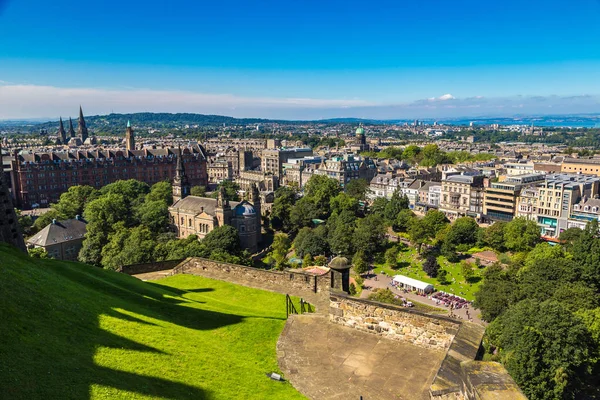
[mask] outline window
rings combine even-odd
[[[589,210],[589,206],[585,206],[584,209],[585,212],[588,212]]]

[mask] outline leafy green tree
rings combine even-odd
[[[24,235],[30,235],[34,233],[33,224],[34,223],[32,218],[28,215],[23,215],[21,211],[22,210],[15,209],[15,213],[17,217],[18,223],[20,227],[21,231]]]
[[[499,221],[494,223],[488,227],[484,229],[482,234],[485,245],[489,246],[498,251],[505,251],[505,241],[504,237],[506,225],[508,223]]]
[[[210,196],[217,199],[219,192],[220,194],[221,189],[224,189],[224,196],[226,200],[233,201],[239,201],[240,197],[238,193],[240,189],[239,185],[236,183],[228,180],[224,180],[219,184],[217,189]]]
[[[443,212],[436,210],[430,210],[425,215],[422,220],[427,229],[429,233],[428,234],[430,238],[433,238],[450,223]]]
[[[351,282],[349,286],[349,294],[353,296],[355,296],[357,293],[356,284],[355,286],[354,282]]]
[[[376,302],[398,305],[403,305],[402,299],[396,298],[395,293],[388,288],[383,289],[379,288],[373,291],[369,296],[369,300],[378,301]]]
[[[291,246],[291,242],[288,235],[284,233],[279,233],[274,236],[272,247],[272,255],[275,260],[277,268],[281,270],[284,269],[287,263],[287,255]]]
[[[519,296],[519,290],[518,285],[513,276],[508,273],[499,263],[494,263],[486,268],[484,272],[484,278],[483,283],[475,294],[475,307],[479,309],[483,320],[490,322],[506,311],[511,305],[515,304]]]
[[[315,206],[318,211],[318,218],[326,218],[330,213],[330,200],[341,192],[341,187],[338,181],[323,175],[318,175],[314,174],[308,181],[304,189],[305,194],[305,198],[309,199]]]
[[[84,218],[88,221],[86,235],[79,256],[79,260],[85,263],[100,266],[102,259],[102,249],[109,243],[109,236],[114,230],[118,223],[122,223],[124,227],[128,227],[132,220],[127,203],[123,195],[117,194],[111,191],[92,201],[86,207],[84,213]]]
[[[150,187],[145,183],[132,179],[127,180],[120,180],[105,186],[100,189],[100,194],[103,196],[110,194],[114,194],[122,196],[127,207],[130,208],[143,202],[145,195],[149,193]]]
[[[439,269],[438,272],[437,279],[440,284],[443,285],[447,284],[447,271],[442,269]]]
[[[156,182],[150,189],[150,192],[146,195],[145,202],[159,201],[163,201],[167,205],[173,204],[172,189],[172,185],[167,181]]]
[[[541,241],[540,232],[536,222],[520,217],[518,217],[506,224],[504,238],[505,246],[508,250],[515,251],[530,251],[535,245]]]
[[[574,241],[571,249],[571,253],[575,262],[583,267],[585,279],[594,284],[598,290],[600,287],[600,239],[597,238],[598,232],[598,222],[594,220],[588,223],[585,229],[578,239]]]
[[[236,255],[241,252],[241,248],[239,236],[237,229],[228,225],[220,226],[214,229],[210,232],[202,239],[201,244],[212,251],[222,251],[231,254]]]
[[[559,239],[566,251],[571,251],[574,243],[580,238],[583,233],[583,230],[578,228],[572,227],[574,228],[569,228],[564,231],[560,233]]]
[[[476,244],[478,237],[478,233],[479,227],[476,221],[470,217],[460,217],[451,225],[449,230],[446,234],[444,240],[444,244],[448,245],[450,248],[455,249],[460,246],[465,250],[467,250]]]
[[[400,232],[407,232],[410,228],[413,219],[416,218],[415,214],[409,209],[402,209],[399,213],[393,226],[394,230]]]
[[[166,231],[169,226],[169,215],[167,203],[163,199],[155,200],[147,200],[135,209],[136,218],[140,224],[150,229],[151,232],[157,233]]]
[[[326,238],[327,234],[325,226],[320,226],[314,229],[304,228],[299,232],[294,241],[294,247],[297,256],[302,257],[306,254],[317,255],[326,255],[330,252]]]
[[[323,255],[318,255],[314,260],[315,265],[320,266],[325,266],[327,262],[327,257],[326,257]]]
[[[351,224],[339,223],[329,230],[328,240],[331,250],[334,254],[341,255],[348,255],[353,253],[353,241],[352,243],[354,232],[354,223]]]
[[[402,196],[401,197],[400,192],[397,188],[393,194],[390,200],[386,205],[384,211],[384,216],[387,221],[391,224],[395,222],[400,212],[405,209],[409,209],[409,200],[406,195]]]
[[[61,217],[61,219],[70,219],[74,218],[78,215],[83,215],[85,207],[88,203],[98,197],[100,193],[92,187],[85,185],[78,185],[76,186],[72,186],[64,193],[62,193],[58,202],[58,203],[51,205],[58,213]]]
[[[464,260],[460,262],[461,268],[461,272],[467,283],[468,283],[471,278],[473,277],[474,273],[472,264]]]
[[[295,203],[296,203],[296,192],[287,186],[282,186],[275,191],[275,197],[271,213],[273,229],[283,229],[288,232],[292,229],[290,219],[291,213]]]
[[[492,323],[489,330],[491,341],[499,347],[501,358],[510,373],[522,390],[529,398],[542,399],[553,399],[576,398],[580,389],[591,376],[593,361],[593,342],[591,336],[583,322],[568,311],[561,303],[552,300],[540,303],[530,300],[525,300],[515,305],[510,312],[505,313]]]
[[[291,231],[297,231],[302,228],[311,226],[313,219],[317,219],[321,216],[320,212],[316,206],[313,201],[305,197],[304,197],[297,201],[297,203],[291,209],[289,217],[289,223]]]
[[[352,260],[353,267],[355,272],[360,275],[365,273],[369,270],[369,266],[366,261],[364,252],[360,251],[357,251],[353,257]]]
[[[44,228],[54,220],[64,219],[65,217],[58,212],[55,209],[51,209],[46,212],[38,217],[36,219],[33,224],[34,229],[33,230],[37,232]]]
[[[373,202],[370,207],[370,213],[373,214],[378,214],[382,216],[384,215],[384,212],[387,205],[389,201],[387,198],[383,197],[377,197]]]
[[[399,251],[397,247],[393,246],[386,250],[385,255],[386,264],[390,267],[392,268],[396,268],[398,264],[398,257]]]
[[[358,211],[359,205],[358,200],[352,197],[345,193],[341,192],[330,200],[330,209],[333,214],[338,214],[344,211],[349,211],[355,213]]]
[[[362,251],[368,257],[372,256],[376,251],[382,247],[385,242],[385,226],[382,218],[378,215],[371,214],[364,218],[357,220],[353,238],[353,247],[358,251]]]
[[[353,179],[345,185],[344,189],[347,195],[360,201],[366,201],[367,197],[370,192],[369,183],[366,179]]]
[[[413,145],[408,145],[404,150],[401,158],[413,164],[417,162],[421,159],[421,149],[419,146]]]
[[[156,246],[153,233],[146,226],[139,226],[132,228],[126,228],[122,225],[116,231],[109,235],[109,243],[102,249],[102,264],[104,268],[115,270],[122,266],[127,265],[150,262],[154,261],[153,256],[153,252]]]
[[[408,233],[413,244],[417,246],[418,253],[421,253],[422,245],[427,243],[431,236],[430,237],[431,230],[427,226],[423,219],[415,218],[411,220],[410,227]]]
[[[306,253],[303,258],[303,263],[301,264],[305,267],[311,266],[313,262],[313,259],[310,253]]]
[[[50,258],[48,254],[44,248],[40,247],[38,247],[34,248],[28,249],[28,253],[30,257],[35,258],[45,259]]]
[[[206,197],[206,187],[204,186],[192,186],[190,190],[190,194],[193,196],[204,197]]]
[[[564,249],[560,246],[552,246],[547,243],[543,242],[536,245],[526,256],[523,266],[526,268],[530,268],[536,263],[544,260],[564,258],[566,255]]]

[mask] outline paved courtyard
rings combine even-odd
[[[428,390],[445,354],[442,350],[425,349],[409,344],[395,341],[329,322],[326,316],[314,314],[291,315],[277,344],[278,361],[285,378],[289,380],[299,391],[311,399],[359,399],[362,395],[364,400],[386,399],[423,400],[429,399]]]

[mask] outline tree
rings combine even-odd
[[[154,200],[147,200],[145,202],[135,209],[136,218],[140,224],[150,229],[151,232],[157,233],[167,231],[169,224],[169,218],[170,218],[167,204],[164,199]]]
[[[45,259],[49,258],[49,256],[45,249],[41,247],[38,247],[34,248],[28,249],[28,253],[30,257],[35,258]]]
[[[539,228],[535,222],[521,217],[518,217],[506,224],[504,238],[505,246],[508,250],[515,251],[530,251],[535,245],[541,241]]]
[[[353,238],[353,247],[358,251],[362,251],[368,257],[372,256],[378,249],[382,247],[385,241],[385,227],[382,218],[378,215],[371,214],[364,218],[357,220]]]
[[[583,233],[583,230],[575,227],[569,228],[564,231],[560,233],[559,239],[566,251],[570,251],[572,248],[574,243],[580,238]]]
[[[452,224],[449,230],[445,235],[444,244],[447,244],[450,248],[454,249],[460,245],[465,250],[475,245],[477,241],[479,227],[476,221],[470,217],[460,217]]]
[[[397,246],[393,246],[386,250],[385,255],[385,259],[388,266],[392,268],[396,268],[398,264],[398,256],[399,252]]]
[[[238,255],[241,251],[239,235],[237,229],[229,225],[223,225],[225,226],[220,226],[214,229],[210,232],[202,239],[201,244],[212,251],[217,251],[219,250],[229,254]]]
[[[329,233],[328,238],[329,245],[333,253],[337,255],[348,255],[353,253],[353,242],[352,242],[354,231],[355,223],[344,223],[341,221],[328,230]]]
[[[498,251],[505,251],[505,242],[504,238],[505,230],[507,223],[498,221],[494,223],[485,229],[484,229],[482,234],[484,243],[489,246]]]
[[[290,231],[297,231],[302,228],[311,226],[313,219],[317,219],[320,217],[320,213],[313,201],[305,197],[303,197],[292,207],[290,212],[289,219]]]
[[[384,216],[387,221],[391,224],[395,222],[400,212],[405,209],[409,209],[409,200],[406,195],[400,196],[400,190],[396,189],[393,194],[390,200],[386,205],[384,211]]]
[[[369,267],[365,259],[365,254],[361,251],[357,251],[353,257],[352,262],[355,272],[360,275],[366,273],[369,269]]]
[[[423,264],[423,271],[430,277],[435,278],[438,274],[440,267],[435,256],[431,255],[426,258],[426,259]]]
[[[409,209],[402,209],[399,213],[393,225],[394,230],[400,232],[407,232],[410,228],[413,219],[416,218],[415,214]]]
[[[162,181],[154,184],[150,189],[150,193],[147,194],[145,200],[146,202],[159,201],[163,201],[167,206],[173,204],[172,189],[170,182],[166,181]]]
[[[370,207],[370,213],[373,214],[378,214],[382,216],[384,215],[384,211],[389,201],[387,198],[383,197],[377,197],[373,202]]]
[[[438,272],[437,279],[440,284],[443,285],[447,284],[447,271],[442,269],[439,269]]]
[[[449,224],[448,220],[443,212],[436,210],[429,210],[422,220],[425,226],[428,231],[428,236],[433,239],[437,234]]]
[[[306,254],[317,255],[327,255],[329,252],[328,244],[326,238],[327,234],[325,226],[320,226],[314,229],[304,228],[300,230],[294,242],[294,248],[297,256],[302,257]]]
[[[311,266],[313,262],[313,259],[310,253],[306,253],[303,258],[303,263],[301,264],[305,267]]]
[[[122,266],[127,265],[150,262],[154,261],[153,256],[153,252],[156,246],[156,242],[151,231],[146,226],[139,226],[132,228],[125,228],[123,224],[119,224],[119,227],[114,232],[110,234],[108,243],[102,250],[102,264],[104,268],[115,270]]]
[[[338,195],[341,191],[341,187],[338,181],[323,175],[318,175],[314,174],[306,184],[304,190],[306,198],[312,201],[318,211],[318,218],[326,218],[330,213],[330,199]]]
[[[483,320],[490,322],[494,320],[508,309],[512,305],[517,301],[519,294],[519,289],[517,284],[509,273],[505,271],[499,263],[494,263],[486,268],[484,272],[484,278],[483,283],[475,294],[475,307],[481,310],[481,315]]]
[[[370,192],[369,183],[366,179],[353,179],[345,185],[345,191],[347,195],[360,201],[366,201],[367,197]]]
[[[421,148],[415,145],[408,145],[404,150],[402,155],[402,159],[406,160],[411,163],[413,164],[417,162],[420,158]]]
[[[145,183],[132,179],[127,180],[120,180],[105,186],[100,189],[100,194],[104,196],[109,194],[113,194],[122,196],[127,207],[131,208],[132,205],[136,205],[143,202],[144,196],[150,192],[150,187]]]
[[[287,234],[283,233],[279,233],[274,236],[272,247],[272,255],[275,260],[277,269],[283,270],[287,263],[287,255],[291,246],[291,242]]]
[[[273,229],[282,229],[289,231],[292,229],[290,219],[291,212],[293,207],[296,202],[296,192],[290,188],[285,186],[282,186],[275,191],[275,197],[271,213]]]
[[[358,211],[359,205],[358,200],[352,197],[345,193],[341,192],[330,200],[330,207],[332,214],[338,214],[344,211],[349,211],[355,213]]]
[[[491,342],[499,347],[501,359],[516,382],[529,398],[546,399],[578,398],[578,393],[591,376],[594,354],[590,351],[594,346],[591,336],[583,322],[568,311],[561,303],[552,300],[540,303],[530,300],[526,300],[519,303],[492,323],[489,328]]]
[[[468,283],[471,278],[473,277],[474,273],[472,264],[464,260],[460,262],[461,268],[461,272],[464,278],[466,283]]]
[[[416,218],[412,219],[408,233],[412,242],[417,246],[418,253],[421,253],[422,245],[426,243],[430,237],[430,233],[431,233],[423,219]]]
[[[82,215],[87,204],[99,196],[99,192],[90,186],[84,185],[78,185],[76,186],[71,186],[66,192],[62,193],[58,202],[58,203],[51,205],[63,219],[70,219],[74,218],[78,215]]]
[[[190,194],[193,196],[204,197],[206,197],[206,187],[204,186],[192,186],[190,190]]]
[[[60,214],[55,209],[51,209],[46,212],[38,217],[33,223],[34,231],[39,231],[45,227],[49,224],[55,219],[59,220],[65,217]]]
[[[314,261],[315,265],[320,266],[325,266],[327,263],[327,257],[326,257],[323,255],[318,255],[318,256],[314,258]]]
[[[226,200],[233,201],[239,201],[240,199],[238,192],[241,189],[237,183],[227,180],[223,180],[218,186],[217,190],[212,193],[210,197],[217,198],[221,190],[224,189],[224,196]]]
[[[22,210],[15,209],[15,213],[17,217],[20,228],[24,235],[29,235],[33,233],[33,219],[28,215],[23,215],[21,211]]]
[[[587,224],[585,229],[578,239],[574,241],[571,249],[571,253],[575,262],[582,266],[584,273],[584,278],[596,285],[596,289],[600,289],[600,239],[597,238],[598,230],[598,221],[594,220]]]

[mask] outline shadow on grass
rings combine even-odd
[[[108,316],[129,322],[159,327],[158,323],[145,321],[144,317],[196,330],[211,330],[242,322],[245,317],[183,306],[185,300],[172,298],[175,290],[160,285],[144,283],[125,275],[103,271],[73,263],[45,262],[34,262],[26,256],[16,256],[24,264],[0,269],[0,377],[3,398],[19,399],[87,399],[92,397],[92,388],[103,398],[115,398],[114,389],[145,395],[169,399],[211,399],[210,393],[203,388],[158,377],[141,375],[135,372],[116,369],[97,364],[95,357],[101,348],[113,348],[121,351],[148,353],[168,357],[166,353],[161,350],[105,330],[100,324],[100,316]],[[124,369],[131,369],[136,362],[135,355],[122,355],[114,360],[114,363],[125,357],[133,364],[124,365]],[[191,289],[195,292],[205,292],[213,289]],[[126,397],[127,393],[120,393],[116,396]]]

